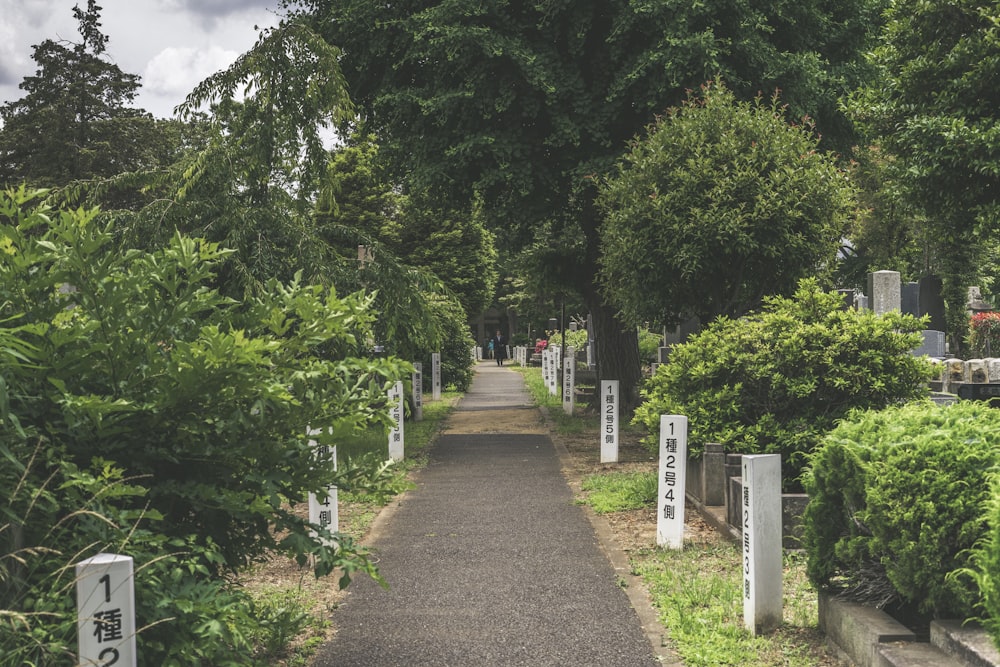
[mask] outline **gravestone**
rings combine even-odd
[[[1000,359],[992,358],[987,360],[987,367],[988,381],[991,383],[1000,383]]]
[[[901,310],[904,314],[908,314],[916,316],[920,316],[919,282],[906,282],[901,285],[901,303],[900,301]]]
[[[944,358],[946,354],[945,335],[944,331],[928,330],[922,331],[923,340],[923,344],[912,352],[916,356],[926,355],[933,358]]]
[[[422,408],[423,404],[422,381],[422,362],[413,362],[414,369],[411,380],[414,409],[413,415],[414,421],[422,421]]]
[[[919,307],[918,312],[920,316],[928,315],[930,319],[928,326],[929,330],[946,331],[945,312],[945,307],[942,295],[942,280],[937,276],[925,276],[918,281],[919,289]]]
[[[878,316],[892,311],[900,311],[901,305],[901,292],[900,273],[896,271],[877,271],[868,274],[868,295],[870,299],[869,306]]]

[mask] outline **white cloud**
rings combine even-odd
[[[214,46],[205,49],[186,47],[167,47],[151,59],[142,75],[145,92],[181,99],[201,81],[212,74],[231,65],[239,56],[239,52]]]

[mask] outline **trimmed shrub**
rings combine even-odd
[[[979,591],[978,609],[982,615],[977,618],[989,634],[995,646],[1000,647],[1000,476],[994,470],[990,495],[986,509],[986,518],[987,528],[985,536],[979,541],[970,554],[967,567],[956,572],[954,576],[969,579]]]
[[[926,396],[931,367],[927,359],[914,357],[909,352],[920,344],[921,320],[894,312],[877,317],[872,311],[845,309],[839,294],[822,292],[812,280],[803,281],[793,298],[771,297],[760,312],[738,319],[720,318],[685,343],[674,347],[667,363],[660,366],[642,391],[646,401],[636,410],[635,420],[656,434],[660,414],[680,414],[688,416],[690,452],[697,454],[706,442],[722,442],[732,453],[781,453],[786,490],[795,490],[803,466],[823,434],[852,409],[870,409]]]
[[[990,357],[1000,354],[1000,312],[987,312],[977,313],[970,318],[970,336],[969,343],[975,353],[982,356]]]
[[[945,407],[923,401],[876,411],[856,411],[829,433],[813,457],[804,485],[810,498],[805,514],[804,545],[808,554],[808,575],[817,586],[840,591],[849,598],[878,606],[899,602],[922,613],[943,617],[965,617],[972,611],[978,593],[969,581],[949,574],[968,565],[969,550],[986,532],[985,505],[990,493],[989,475],[1000,460],[1000,412],[981,403],[963,402]]]

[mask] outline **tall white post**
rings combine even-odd
[[[412,387],[414,407],[414,413],[413,415],[414,421],[422,421],[422,362],[414,362],[414,370],[412,376]]]
[[[404,393],[402,381],[397,381],[388,392],[388,398],[393,426],[388,435],[388,446],[389,458],[396,461],[401,461],[404,457]]]
[[[743,519],[744,624],[753,635],[764,633],[782,624],[782,532],[781,509],[781,467],[780,454],[746,455],[742,456]]]
[[[566,357],[563,363],[563,392],[562,403],[565,414],[573,415],[575,404],[575,373],[576,359],[574,347],[568,347]]]
[[[432,400],[437,401],[441,399],[441,357],[440,353],[432,353]]]
[[[601,454],[600,459],[601,463],[618,462],[619,411],[619,380],[601,380],[601,407]]]
[[[549,393],[554,396],[559,394],[558,372],[560,360],[558,348],[552,346],[550,355],[549,374]]]
[[[310,523],[318,525],[334,533],[339,531],[339,517],[338,490],[336,485],[329,485],[326,494],[318,494],[310,492],[308,498]],[[313,446],[321,457],[330,454],[334,472],[337,468],[337,460],[336,447],[321,445],[315,440],[310,440],[309,444]],[[308,434],[312,437],[322,432],[318,429],[309,429]],[[336,546],[335,540],[323,540],[327,546],[332,547]]]
[[[100,553],[75,565],[78,620],[78,637],[79,665],[89,667],[112,665],[123,667],[135,667],[137,663],[133,567],[133,557],[115,554]]]
[[[686,416],[674,415],[661,415],[660,420],[659,472],[657,518],[657,545],[680,550],[683,546],[687,459],[687,440],[688,420]]]

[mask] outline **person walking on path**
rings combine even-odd
[[[491,340],[491,344],[494,354],[498,366],[503,366],[503,362],[506,357],[506,340],[499,329]]]
[[[384,590],[366,576],[357,578],[347,590],[346,598],[333,614],[336,634],[318,653],[312,667],[663,667],[644,628],[582,507],[575,503],[557,450],[518,373],[495,366],[477,366],[472,385],[446,423],[446,429],[430,449],[428,464],[413,475],[414,486],[379,515],[367,540],[389,589]]]

